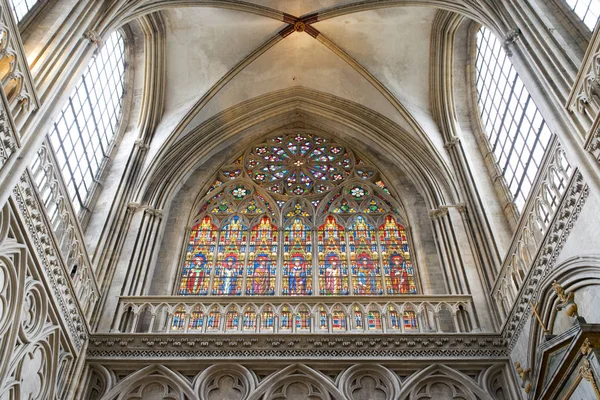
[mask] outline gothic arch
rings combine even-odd
[[[489,393],[488,393],[469,377],[462,373],[444,365],[438,364],[434,364],[412,375],[404,382],[400,393],[397,399],[404,400],[416,398],[418,390],[425,385],[436,383],[449,384],[454,386],[463,390],[465,395],[469,396],[467,400],[494,400]]]
[[[369,389],[375,389],[381,393],[384,393],[386,399],[397,399],[401,390],[401,386],[398,377],[388,369],[380,365],[374,364],[358,364],[352,366],[339,375],[336,382],[341,392],[343,392],[347,399],[354,399],[354,393],[357,389],[361,389],[363,378],[370,378],[374,383],[373,387],[369,387]]]
[[[271,394],[281,386],[295,382],[302,382],[311,385],[313,385],[321,390],[322,400],[347,400],[344,396],[333,383],[329,377],[302,364],[292,364],[281,370],[272,374],[263,380],[257,388],[255,392],[250,395],[246,400],[261,400],[266,393]]]
[[[255,375],[242,365],[236,364],[217,364],[211,366],[206,369],[195,378],[193,386],[195,391],[201,399],[208,399],[211,392],[225,389],[234,392],[238,392],[240,400],[245,400],[256,390],[257,384],[257,379]],[[222,379],[229,380],[223,384]]]
[[[135,389],[137,385],[155,381],[159,381],[167,385],[172,385],[172,387],[184,394],[191,400],[198,400],[198,396],[194,392],[188,381],[183,377],[163,365],[153,364],[139,370],[126,377],[104,395],[100,400],[110,400],[121,399],[120,396],[127,395],[130,391]]]
[[[294,122],[301,123],[301,127],[323,131],[336,138],[343,134],[346,141],[351,141],[373,150],[390,165],[396,164],[407,174],[432,209],[444,204],[452,204],[458,201],[453,174],[438,151],[420,141],[395,123],[358,104],[324,93],[300,87],[270,93],[241,103],[212,117],[170,147],[163,147],[146,170],[137,188],[137,202],[143,204],[148,203],[159,209],[164,207],[185,178],[204,161],[226,148],[239,153],[246,144],[254,142],[274,131],[294,126]],[[302,117],[311,119],[310,125],[303,123]],[[389,172],[382,168],[384,175]]]
[[[539,283],[539,289],[536,303],[539,307],[538,311],[546,327],[552,332],[554,328],[558,314],[564,312],[556,309],[556,305],[561,302],[552,288],[552,284],[555,280],[565,289],[566,293],[570,293],[588,286],[600,286],[600,255],[594,254],[571,257],[555,267],[551,273]],[[540,339],[544,333],[535,318],[532,318],[530,324],[530,331],[528,347],[528,359],[532,365],[537,358],[536,356]],[[577,302],[577,296],[574,301]]]

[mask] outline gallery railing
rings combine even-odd
[[[570,184],[573,176],[573,169],[568,162],[558,140],[554,137],[547,151],[545,160],[540,169],[543,172],[532,189],[530,197],[521,215],[520,221],[511,245],[495,283],[492,293],[500,318],[504,322],[509,314],[540,249],[547,233],[556,216],[557,211]]]
[[[479,328],[472,302],[471,296],[440,296],[406,295],[401,296],[369,297],[318,296],[302,297],[266,297],[242,298],[183,296],[161,297],[121,297],[117,314],[113,323],[112,332],[133,333],[218,333],[305,333],[384,332],[407,333],[430,332],[470,332]]]

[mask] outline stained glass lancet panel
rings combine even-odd
[[[311,262],[312,256],[311,231],[310,226],[306,225],[300,218],[295,218],[286,228],[284,232],[284,258],[282,284],[282,294],[292,296],[312,294],[312,273]]]
[[[346,258],[346,253],[345,230],[336,220],[334,216],[328,216],[324,224],[319,227],[318,232],[319,274],[319,291],[321,295],[345,295],[349,293],[348,274],[348,268]]]
[[[417,294],[414,274],[414,270],[411,262],[409,248],[404,227],[398,223],[393,216],[389,215],[385,217],[384,223],[379,228],[379,232],[386,287],[387,294],[393,295],[398,294]]]
[[[217,234],[217,228],[210,217],[206,216],[196,225],[192,228],[183,269],[179,292],[180,295],[204,295],[208,294],[211,268],[213,264],[213,259]]]
[[[369,224],[363,216],[357,216],[354,221],[349,230],[349,242],[353,280],[353,293],[359,295],[372,295],[383,294],[377,249],[376,234],[374,227]]]
[[[220,233],[217,265],[215,269],[212,293],[215,295],[223,295],[227,296],[238,295],[242,294],[242,282],[247,242],[247,228],[239,216],[233,216],[222,228]]]
[[[252,229],[251,234],[249,260],[246,287],[246,294],[251,295],[274,295],[276,286],[277,254],[277,244],[278,230],[269,217],[262,217],[259,222]]]

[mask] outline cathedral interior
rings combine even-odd
[[[600,400],[600,53],[599,0],[0,0],[0,261],[0,399],[59,400],[514,400],[547,399]]]

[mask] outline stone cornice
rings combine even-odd
[[[508,357],[507,342],[499,335],[493,334],[340,334],[335,336],[326,334],[215,334],[170,334],[99,334],[91,336],[87,356],[89,361],[132,359],[170,360],[209,359],[263,360],[268,359],[302,360],[311,359],[319,360],[338,359],[414,359],[415,357],[429,359],[466,359],[493,358],[504,359]]]

